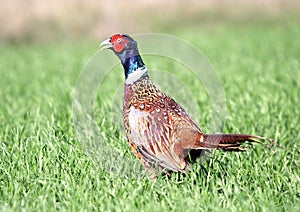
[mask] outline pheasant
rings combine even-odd
[[[273,139],[268,138],[255,135],[241,134],[204,134],[195,122],[177,102],[166,94],[150,80],[147,69],[139,53],[136,40],[125,34],[115,34],[100,44],[101,49],[111,49],[120,60],[124,69],[125,75],[123,112],[123,122],[126,135],[132,151],[137,158],[143,163],[144,167],[150,171],[158,168],[160,172],[165,173],[181,172],[185,174],[188,170],[193,158],[200,156],[202,151],[209,150],[244,151],[246,147],[242,145],[247,141],[263,144],[269,147],[272,146],[262,141],[267,141],[273,144],[277,145]]]

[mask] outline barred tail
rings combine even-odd
[[[247,141],[251,143],[257,143],[262,144],[268,147],[269,148],[273,149],[272,146],[279,146],[274,139],[258,136],[254,135],[240,134],[204,134],[203,137],[203,143],[207,150],[208,149],[221,149],[227,151],[244,151],[246,147],[241,145],[247,142]],[[270,143],[268,143],[264,142],[266,141]]]

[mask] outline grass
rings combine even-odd
[[[300,46],[298,41],[300,32],[298,23],[285,23],[232,25],[227,24],[216,27],[209,27],[177,33],[181,37],[191,42],[205,53],[215,67],[225,91],[227,112],[224,133],[252,133],[275,138],[284,147],[273,152],[258,145],[243,153],[216,152],[206,160],[193,165],[192,169],[184,179],[177,180],[175,175],[171,179],[159,178],[155,181],[145,178],[123,178],[107,172],[86,155],[75,133],[72,116],[72,95],[82,67],[97,48],[98,43],[90,42],[71,42],[44,44],[1,44],[2,53],[0,59],[0,112],[0,211],[36,210],[41,211],[61,210],[140,211],[182,210],[211,211],[245,211],[249,210],[266,211],[295,211],[300,209],[299,148],[299,129],[300,117],[299,110],[300,74],[299,70]],[[102,105],[99,97],[95,106],[97,122],[104,128],[104,133],[115,151],[134,160],[124,137],[115,131],[114,123],[105,118],[109,111]],[[205,93],[197,92],[197,87],[191,86],[202,116],[200,124],[203,129],[207,130],[209,103]],[[122,77],[122,73],[117,69],[114,74]],[[114,93],[106,93],[107,101]],[[116,82],[112,81],[111,87],[117,86]],[[165,69],[171,68],[166,64]]]

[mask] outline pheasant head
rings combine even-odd
[[[147,70],[143,62],[138,50],[137,46],[137,42],[134,40],[129,36],[125,34],[115,34],[100,44],[101,49],[109,49],[113,51],[118,57],[120,59],[123,66],[125,75],[126,81],[127,84],[131,84],[139,78],[145,74],[147,74]]]

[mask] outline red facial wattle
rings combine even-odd
[[[120,53],[121,53],[127,44],[128,42],[122,35],[118,34],[111,37],[111,43],[113,44],[113,48],[115,52]]]

